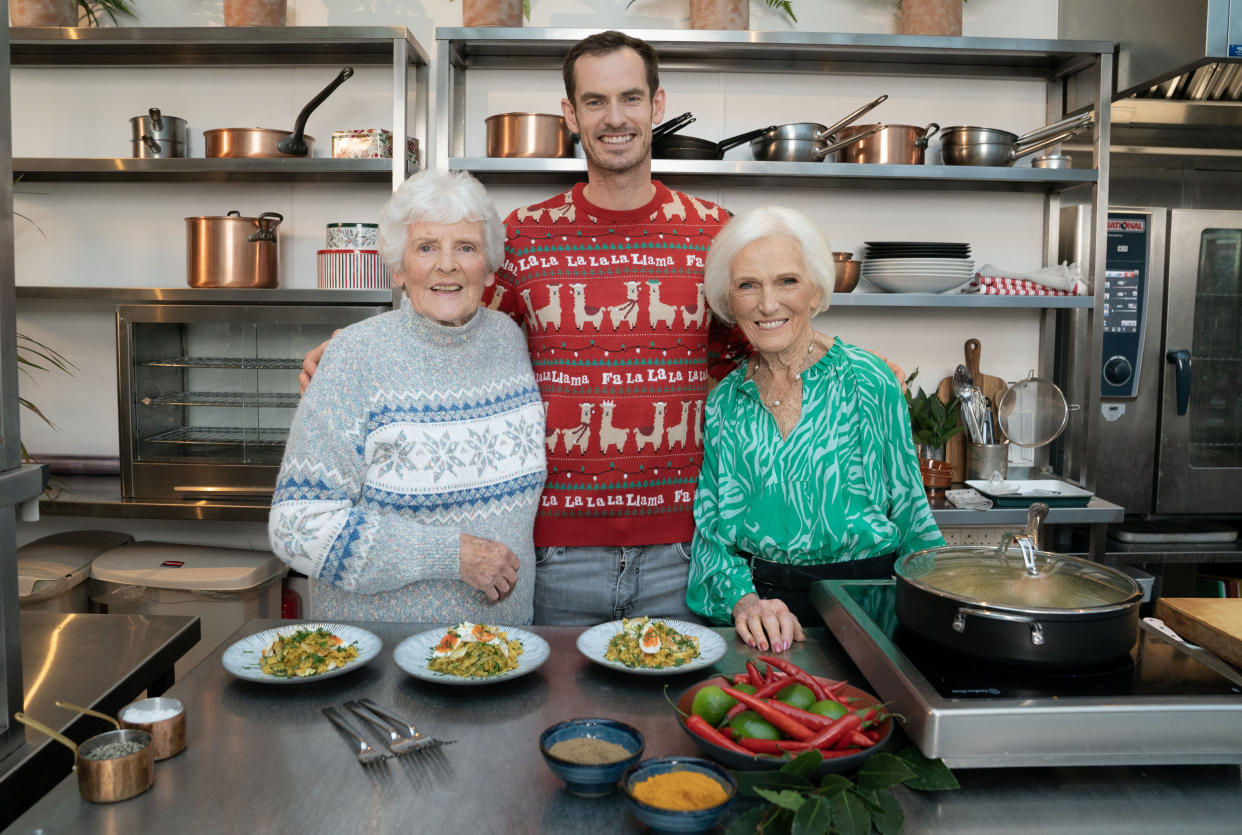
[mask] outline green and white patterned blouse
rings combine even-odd
[[[704,458],[694,503],[695,532],[687,594],[689,608],[718,623],[731,623],[733,607],[742,596],[755,592],[748,563],[739,552],[782,563],[819,564],[874,557],[898,551],[899,556],[944,543],[926,498],[913,445],[907,405],[892,370],[875,356],[836,338],[824,358],[803,373],[803,402],[800,422],[784,439],[773,416],[763,407],[756,383],[746,378],[746,365],[740,366],[715,388],[707,400]]]

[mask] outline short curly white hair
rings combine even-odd
[[[716,236],[706,257],[704,283],[707,302],[715,314],[730,325],[735,321],[729,309],[730,263],[744,248],[760,239],[779,236],[792,238],[799,246],[807,276],[820,291],[819,307],[812,315],[821,313],[829,308],[835,284],[835,268],[832,251],[826,238],[806,215],[793,209],[779,206],[767,206],[742,212],[731,219]]]
[[[400,270],[407,240],[407,229],[410,224],[424,222],[443,224],[452,224],[464,221],[481,223],[483,227],[485,252],[488,272],[496,272],[503,260],[505,230],[491,199],[480,182],[467,172],[444,172],[428,169],[412,175],[392,195],[381,210],[378,231],[378,248],[383,262],[394,275]]]

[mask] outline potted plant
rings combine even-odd
[[[464,27],[522,27],[523,16],[529,20],[530,0],[462,0]]]
[[[962,3],[967,0],[898,0],[899,23],[898,30],[900,34],[961,37],[962,33]]]
[[[914,394],[909,387],[919,373],[917,368],[906,380],[907,390],[905,394],[911,418],[912,436],[918,450],[919,457],[943,461],[945,457],[945,443],[964,429],[960,421],[960,401],[954,396],[946,404],[935,394],[929,394],[920,389]]]
[[[9,4],[11,25],[15,27],[54,27],[76,26],[83,17],[88,25],[98,26],[102,15],[106,15],[115,25],[118,14],[136,17],[131,0],[10,0]]]
[[[223,8],[224,14],[224,22],[226,26],[285,26],[288,0],[224,0]]]
[[[691,29],[730,30],[749,30],[749,0],[689,0],[690,24]],[[783,12],[796,24],[797,19],[792,6],[792,0],[763,0],[769,8]],[[629,0],[627,7],[633,4],[637,0]]]
[[[130,0],[75,0],[81,17],[84,17],[89,25],[99,26],[101,14],[107,15],[114,25],[117,21],[117,14],[136,18],[137,14]]]

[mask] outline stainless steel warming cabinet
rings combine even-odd
[[[128,499],[250,499],[267,502],[273,491],[288,432],[299,400],[298,374],[304,354],[340,328],[389,309],[383,306],[143,304],[118,306],[117,322],[120,452],[123,496]]]

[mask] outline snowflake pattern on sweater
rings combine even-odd
[[[534,372],[547,410],[546,443],[548,478],[535,528],[535,544],[632,546],[688,541],[693,533],[692,503],[702,455],[703,407],[707,392],[710,315],[702,284],[704,259],[711,241],[729,217],[723,208],[656,183],[653,200],[639,209],[617,213],[593,205],[584,197],[584,184],[541,203],[514,211],[508,218],[505,260],[488,303],[524,323]]]
[[[502,315],[484,309],[463,327],[447,327],[428,321],[407,306],[351,326],[332,340],[294,419],[271,510],[268,537],[277,556],[312,579],[313,615],[324,618],[440,622],[468,620],[518,624],[531,622],[533,614],[534,549],[530,531],[546,474],[543,440],[543,409],[518,328]],[[459,578],[459,537],[462,532],[503,543],[519,557],[518,583],[508,597],[495,605]]]

